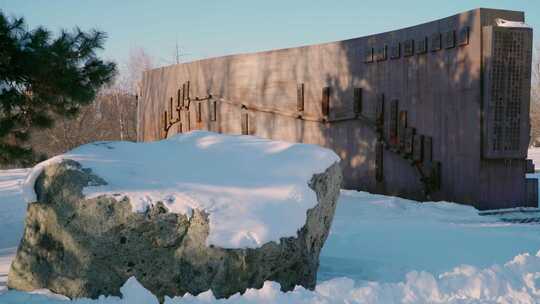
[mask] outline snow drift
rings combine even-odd
[[[349,303],[367,304],[374,303],[461,303],[514,303],[531,304],[540,302],[540,252],[535,255],[521,254],[503,265],[494,265],[488,268],[482,269],[466,265],[456,267],[450,271],[437,276],[427,272],[415,271],[408,273],[404,281],[393,283],[363,282],[359,284],[348,278],[337,278],[319,284],[314,292],[298,287],[291,292],[281,293],[279,284],[267,281],[261,289],[249,289],[243,295],[237,294],[227,299],[216,300],[210,291],[196,296],[187,295],[175,298],[165,298],[165,304],[192,304],[207,303],[240,304],[257,303],[276,304]],[[122,287],[122,297],[101,297],[96,300],[80,299],[71,302],[54,295],[39,295],[10,291],[0,297],[2,303],[79,304],[157,304],[158,300],[132,277]]]

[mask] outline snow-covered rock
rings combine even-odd
[[[279,282],[282,290],[292,290],[297,284],[311,289],[315,287],[320,251],[327,237],[333,217],[341,183],[340,159],[331,151],[317,146],[270,141],[250,136],[221,135],[205,132],[195,132],[158,142],[136,144],[123,142],[90,144],[36,166],[26,180],[25,191],[31,202],[28,207],[24,235],[9,274],[8,286],[20,290],[47,289],[73,298],[84,297],[95,298],[101,295],[119,295],[122,284],[132,276],[158,297],[197,294],[209,290],[217,297],[225,297],[250,288],[261,288],[266,280]]]

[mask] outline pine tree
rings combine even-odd
[[[71,117],[76,116],[81,106],[91,103],[101,87],[112,80],[116,72],[116,67],[114,63],[101,60],[96,54],[97,50],[102,49],[106,34],[96,30],[85,32],[77,28],[70,32],[62,30],[58,36],[52,37],[51,32],[41,26],[29,31],[23,18],[8,18],[0,10],[0,164],[14,164],[29,165],[34,159],[34,154],[31,148],[23,145],[29,138],[31,129],[50,128],[54,122],[51,116],[56,115]]]

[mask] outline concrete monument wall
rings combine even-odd
[[[532,167],[526,156],[529,134],[529,98],[532,30],[528,28],[497,27],[497,18],[514,21],[524,21],[524,13],[489,9],[475,9],[461,14],[403,29],[354,39],[324,44],[207,59],[155,69],[145,73],[139,98],[139,141],[157,140],[178,132],[201,129],[227,133],[248,134],[269,138],[317,144],[334,149],[342,159],[345,188],[395,195],[420,200],[444,200],[470,204],[481,209],[487,209],[537,205],[537,180],[528,180],[524,175]]]

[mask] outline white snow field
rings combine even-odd
[[[475,208],[451,203],[420,203],[403,199],[360,192],[342,190],[331,232],[321,255],[321,264],[318,276],[319,284],[314,292],[298,287],[292,292],[282,293],[276,283],[266,282],[262,289],[246,291],[243,295],[235,295],[228,299],[215,300],[210,291],[196,297],[189,295],[180,298],[166,299],[165,303],[406,303],[540,303],[540,236],[540,225],[505,223],[497,216],[480,216]],[[25,205],[20,188],[7,185],[20,185],[25,171],[0,171],[0,179],[7,182],[0,184],[0,233],[12,236],[2,238],[0,244],[0,303],[42,303],[135,304],[158,303],[156,298],[133,278],[127,281],[122,289],[123,297],[102,297],[96,300],[82,299],[70,301],[60,296],[41,291],[30,293],[6,290],[2,285],[1,278],[6,278],[8,265],[14,253],[14,247],[21,235]],[[540,149],[530,151],[530,157],[540,159]],[[4,209],[13,215],[4,215]],[[3,202],[4,197],[11,198]]]
[[[16,247],[22,234],[24,226],[24,222],[21,222],[25,215],[26,211],[26,205],[22,200],[22,186],[27,175],[30,170],[28,169],[16,169],[12,170],[0,170],[0,251],[7,248],[6,246],[12,247]],[[0,256],[3,254],[0,252]]]

